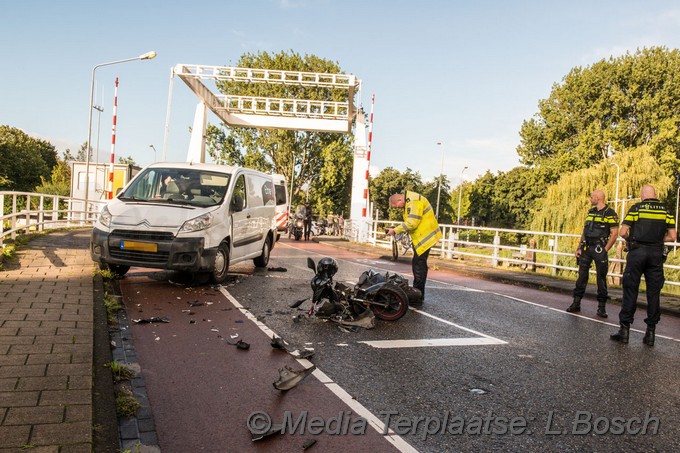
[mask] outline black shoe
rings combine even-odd
[[[621,322],[619,331],[617,333],[610,335],[610,339],[624,344],[628,344],[629,340],[629,326],[622,323]]]
[[[655,326],[648,326],[645,335],[643,339],[643,343],[646,345],[650,346],[654,346],[655,340]]]
[[[603,318],[607,318],[608,316],[608,315],[603,305],[602,307],[598,307],[596,315]]]
[[[566,309],[567,312],[572,313],[576,312],[580,312],[580,306],[581,298],[577,297],[574,297],[572,304]]]

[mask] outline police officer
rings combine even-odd
[[[307,200],[304,205],[305,206],[304,229],[304,240],[306,241],[310,239],[311,228],[313,216],[313,209]]]
[[[412,271],[414,276],[413,287],[420,290],[420,301],[408,301],[413,305],[420,305],[423,301],[428,270],[427,261],[430,250],[443,236],[429,201],[424,196],[407,190],[405,194],[395,194],[390,197],[389,202],[391,208],[404,208],[403,217],[403,222],[395,227],[386,229],[389,236],[406,232],[411,236],[414,254],[412,261]]]
[[[621,236],[628,241],[628,252],[623,277],[623,297],[621,310],[619,314],[620,328],[618,332],[610,336],[612,340],[626,344],[629,340],[629,329],[634,320],[641,276],[645,275],[647,303],[646,333],[642,341],[649,346],[653,346],[655,341],[655,328],[660,318],[659,298],[662,287],[665,281],[663,266],[665,259],[665,251],[664,242],[675,242],[677,235],[674,220],[665,206],[656,197],[655,189],[650,185],[643,185],[640,195],[642,201],[632,206],[624,218],[621,228]]]
[[[604,318],[608,316],[606,310],[606,303],[608,296],[607,283],[606,279],[609,261],[608,252],[615,242],[618,236],[618,214],[606,204],[604,191],[595,189],[590,195],[590,201],[593,207],[588,211],[585,224],[579,245],[575,252],[579,268],[577,281],[573,293],[573,302],[565,311],[570,312],[579,312],[581,300],[584,294],[588,281],[591,264],[594,260],[596,269],[597,295],[598,304],[597,315]]]

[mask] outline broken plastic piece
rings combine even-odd
[[[237,349],[246,350],[247,350],[250,348],[250,344],[243,341],[244,340],[239,340],[236,344]]]
[[[296,308],[298,307],[307,300],[310,298],[306,298],[297,301],[288,307],[291,308]]]
[[[274,434],[280,434],[283,432],[284,426],[283,424],[272,424],[270,429],[264,433],[256,432],[251,432],[251,441],[257,441]]]
[[[287,365],[279,369],[279,380],[273,383],[274,387],[279,390],[288,390],[294,387],[306,377],[316,369],[316,365],[309,368],[298,371],[295,371]]]
[[[136,323],[138,324],[153,323],[169,323],[169,319],[165,317],[150,317],[152,318],[138,319],[132,321]]]
[[[283,272],[287,272],[287,269],[282,267],[269,267],[268,270],[269,271]]]
[[[271,346],[276,349],[287,350],[284,340],[282,338],[274,336],[271,341]]]
[[[301,449],[306,450],[312,446],[317,442],[315,439],[307,439],[303,442],[302,447],[303,448]]]
[[[194,300],[196,301],[187,301],[188,305],[192,307],[198,306],[202,306],[204,305],[203,303],[198,301],[199,300]]]

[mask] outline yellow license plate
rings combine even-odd
[[[120,249],[139,251],[150,252],[156,253],[158,251],[158,247],[156,243],[150,243],[130,241],[120,241]]]

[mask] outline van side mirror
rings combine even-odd
[[[243,210],[244,206],[244,202],[243,198],[239,195],[234,195],[232,199],[231,206],[231,208],[233,212],[239,212]]]

